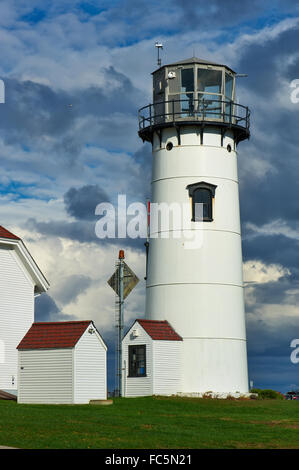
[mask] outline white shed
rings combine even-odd
[[[182,344],[182,338],[178,335],[167,321],[161,321],[137,319],[124,337],[122,344],[123,374],[122,387],[122,396],[131,397],[153,395],[174,395],[181,392],[181,387],[182,373],[181,366]]]
[[[34,323],[31,327],[18,346],[18,378],[19,382],[18,393],[18,403],[67,404],[86,404],[93,399],[107,399],[107,368],[106,363],[107,347],[92,321],[71,321],[67,322],[50,322]]]
[[[0,389],[13,392],[17,390],[17,377],[18,359],[16,347],[19,343],[28,329],[34,321],[34,297],[48,290],[49,284],[35,262],[21,239],[0,225]]]

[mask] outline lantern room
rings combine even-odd
[[[179,125],[185,124],[206,123],[210,125],[215,124],[222,127],[236,127],[236,142],[249,137],[249,113],[248,108],[235,102],[235,83],[236,73],[226,65],[217,64],[193,57],[189,59],[163,66],[153,72],[153,104],[141,108],[139,112],[139,122],[140,130],[139,135],[145,140],[151,140],[152,131],[160,127],[164,127],[172,123]]]

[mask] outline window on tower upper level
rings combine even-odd
[[[209,183],[204,182],[201,182],[188,185],[187,188],[189,192],[189,196],[192,200],[192,218],[191,220],[195,222],[200,221],[209,222],[213,221],[213,200],[215,196],[215,190],[217,186]]]

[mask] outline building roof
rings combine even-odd
[[[182,341],[182,339],[175,331],[167,321],[148,320],[142,319],[135,320],[140,324],[153,340],[163,340]]]
[[[0,226],[0,238],[5,238],[17,240],[19,240],[21,239],[6,229],[2,226]]]
[[[180,65],[195,64],[199,64],[216,66],[225,67],[232,71],[234,73],[235,73],[229,66],[212,61],[208,61],[204,59],[198,58],[193,56],[193,57],[175,62],[173,63],[163,65],[158,69],[154,72],[154,73],[161,68],[166,67],[171,67]]]
[[[89,325],[94,322],[90,321],[79,321],[57,322],[43,322],[33,323],[31,327],[21,341],[16,348],[22,350],[27,349],[35,349],[70,348],[74,347]]]
[[[208,61],[204,59],[198,58],[194,56],[193,57],[168,64],[168,66],[177,65],[184,65],[192,63],[197,63],[211,65],[222,65],[213,61]]]

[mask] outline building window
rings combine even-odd
[[[192,199],[192,218],[191,220],[195,222],[198,221],[210,222],[213,221],[213,199],[215,196],[215,190],[217,186],[209,183],[203,182],[199,182],[187,186],[188,192],[189,190],[189,195]]]
[[[129,377],[142,377],[146,376],[146,345],[130,345],[129,347],[128,345],[129,359]]]

